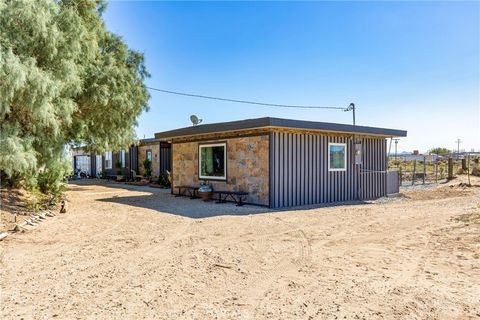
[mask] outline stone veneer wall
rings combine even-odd
[[[152,176],[159,176],[160,170],[160,160],[159,162],[160,153],[159,155],[160,149],[159,142],[158,142],[154,144],[143,145],[138,147],[138,158],[139,174],[143,175],[144,173],[143,162],[146,158],[146,151],[150,149],[152,150]]]
[[[198,147],[199,143],[204,143],[227,142],[227,181],[221,181],[209,180],[214,188],[218,190],[241,191],[249,192],[246,202],[263,205],[269,205],[269,135],[257,136],[212,140],[197,142],[184,142],[172,144],[173,159],[172,165],[173,181],[173,185],[199,185],[200,181],[198,178]]]

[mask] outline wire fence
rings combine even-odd
[[[441,183],[455,178],[460,175],[478,175],[480,171],[480,157],[478,154],[470,155],[468,154],[461,157],[447,156],[439,157],[423,156],[418,156],[411,160],[403,158],[398,158],[390,157],[388,164],[389,170],[394,170],[398,171],[399,177],[399,185],[402,186],[437,183]]]

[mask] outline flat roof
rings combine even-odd
[[[264,117],[262,118],[250,119],[235,121],[207,124],[203,124],[155,133],[155,139],[165,139],[206,134],[243,130],[266,128],[270,127],[277,128],[285,128],[305,130],[309,130],[344,133],[374,135],[388,137],[407,137],[407,131],[402,130],[352,125],[333,123],[298,120]]]
[[[143,138],[145,139],[140,139],[139,142],[142,143],[158,142],[160,141],[159,139],[155,138]]]

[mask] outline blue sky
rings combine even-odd
[[[399,150],[427,150],[435,146],[454,147],[456,138],[462,139],[461,149],[480,149],[480,2],[168,2],[146,1],[110,1],[104,16],[108,29],[122,36],[130,47],[144,53],[147,67],[152,76],[147,82],[149,86],[170,90],[223,97],[284,104],[302,104],[326,106],[347,106],[351,101],[357,105],[357,124],[409,130],[408,136],[400,141]],[[150,137],[157,132],[190,125],[189,116],[195,113],[207,123],[268,116],[328,122],[351,123],[351,114],[340,111],[272,108],[189,98],[151,92],[150,111],[139,117],[138,138]]]

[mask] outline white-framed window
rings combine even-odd
[[[90,174],[91,168],[91,160],[90,156],[86,155],[78,155],[74,157],[76,158],[76,169],[82,172],[84,172]]]
[[[123,150],[120,151],[120,156],[121,168],[125,168],[125,151]]]
[[[347,163],[347,147],[345,143],[328,143],[328,171],[346,171]]]
[[[112,169],[112,152],[110,151],[106,151],[104,155],[105,159],[105,169]]]
[[[226,143],[213,143],[211,144],[199,144],[199,179],[218,180],[226,180],[226,161],[227,157],[226,150]]]
[[[152,151],[153,150],[149,149],[146,151],[146,158],[151,161],[152,161]]]

